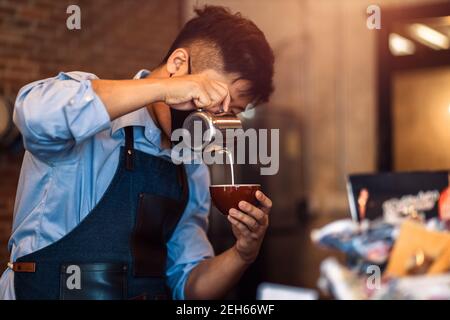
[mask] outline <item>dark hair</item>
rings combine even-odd
[[[229,9],[218,6],[205,6],[202,8],[197,8],[194,10],[197,16],[187,22],[184,26],[171,46],[164,60],[165,63],[173,51],[183,46],[188,46],[196,41],[202,41],[210,42],[212,46],[218,48],[223,60],[223,71],[231,73],[239,73],[242,79],[250,80],[251,85],[247,94],[261,102],[267,102],[273,90],[273,84],[272,79],[273,75],[274,55],[262,31],[251,21],[243,17],[238,13],[232,14]]]

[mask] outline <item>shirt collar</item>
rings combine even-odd
[[[139,126],[144,127],[144,133],[147,140],[148,140],[156,146],[160,148],[161,135],[161,131],[156,125],[145,106],[133,112],[127,114],[114,120],[111,125],[112,132],[111,133],[113,137],[118,130],[128,126]],[[141,79],[146,77],[151,73],[147,69],[142,69],[135,75],[133,79]]]

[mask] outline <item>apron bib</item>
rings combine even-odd
[[[91,212],[71,231],[61,239],[37,251],[17,259],[19,267],[15,269],[14,280],[16,299],[170,299],[165,277],[167,254],[167,244],[186,206],[188,198],[188,183],[183,165],[176,165],[169,161],[134,149],[133,127],[125,127],[125,147],[121,147],[120,158],[116,173],[102,198]],[[24,272],[20,271],[20,264],[34,266]]]

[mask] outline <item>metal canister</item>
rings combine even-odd
[[[229,143],[233,143],[234,141],[235,135],[230,135],[231,132],[238,129],[242,129],[242,122],[237,116],[231,113],[213,113],[200,109],[190,114],[185,120],[182,127],[189,132],[191,137],[191,146],[193,150],[202,150],[211,151],[216,149],[225,147]]]

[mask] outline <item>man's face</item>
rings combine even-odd
[[[220,73],[212,69],[208,69],[201,72],[203,74],[214,80],[220,81],[227,84],[230,93],[231,99],[230,108],[230,112],[237,114],[244,111],[247,105],[252,102],[252,97],[245,94],[250,86],[250,81],[243,79],[239,79],[239,74],[229,73]]]

